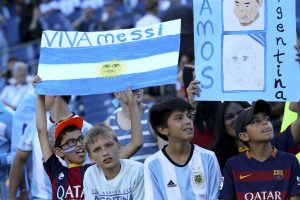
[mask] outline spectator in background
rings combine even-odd
[[[219,162],[220,167],[222,172],[224,167],[227,160],[232,157],[249,149],[240,141],[236,138],[235,131],[235,121],[240,112],[251,105],[246,102],[224,102],[219,105],[216,117],[215,128],[216,141],[212,149],[215,153]]]
[[[157,17],[158,1],[159,0],[145,0],[146,15],[145,15],[137,21],[135,27],[139,27],[151,25],[156,24],[161,22],[161,20]]]
[[[177,19],[181,19],[181,32],[180,49],[180,53],[194,45],[193,34],[193,11],[191,7],[186,5],[183,5],[180,0],[170,0],[171,4],[169,8],[165,11],[162,14],[161,18],[163,22]]]
[[[12,72],[13,76],[12,83],[9,85],[5,86],[3,90],[0,95],[0,99],[2,100],[4,104],[10,107],[15,110],[22,99],[32,88],[31,84],[27,82],[27,76],[28,74],[27,69],[27,65],[23,62],[16,62],[13,67],[13,71]]]
[[[99,27],[100,30],[114,30],[127,28],[131,28],[134,26],[133,25],[129,18],[124,16],[125,13],[123,12],[124,10],[119,8],[118,10],[117,7],[117,6],[121,6],[118,4],[119,3],[112,0],[106,0],[104,6],[104,12],[102,13],[101,20]]]
[[[19,8],[19,15],[20,19],[19,28],[20,41],[22,42],[26,42],[40,38],[42,34],[42,29],[41,25],[38,20],[39,18],[39,11],[38,4],[36,3],[30,3],[32,2],[26,3],[26,1],[24,0],[15,0],[16,4]]]
[[[12,71],[13,73],[13,68],[15,64],[15,63],[21,61],[16,57],[13,56],[11,57],[7,60],[7,69],[5,75],[5,84],[7,85],[11,83],[12,83],[13,74]]]
[[[0,92],[2,91],[4,87],[10,83],[12,78],[12,72],[14,64],[20,60],[16,57],[11,57],[7,60],[6,69],[2,71],[1,78],[1,83]]]
[[[7,40],[5,35],[4,26],[6,25],[7,21],[5,14],[7,11],[7,10],[0,1],[0,73],[1,71],[0,75],[5,71],[5,67],[4,69],[8,56],[8,45]]]
[[[83,14],[76,20],[72,23],[73,27],[78,31],[87,32],[96,31],[97,29],[98,21],[95,17],[94,13],[94,9],[91,7],[87,7],[86,9],[85,7]]]
[[[71,31],[74,29],[73,28],[70,22],[65,15],[63,15],[60,11],[60,9],[59,2],[52,0],[42,0],[41,5],[40,3],[39,9],[41,14],[41,18],[40,19],[44,30],[49,29],[50,30],[63,31]]]
[[[151,105],[143,103],[143,89],[139,89],[134,91],[133,92],[137,102],[141,117],[142,128],[144,139],[144,146],[131,157],[131,159],[136,160],[142,162],[149,156],[153,154],[158,151],[158,142],[156,136],[152,131],[149,124],[148,119],[148,115]],[[119,92],[115,92],[115,96],[119,102],[122,108],[117,109],[105,122],[105,124],[111,127],[115,131],[121,146],[126,146],[130,142],[131,134],[131,125],[129,108],[128,101],[127,97],[123,93]],[[162,147],[162,144],[159,145]]]
[[[2,200],[7,199],[7,188],[6,183],[8,176],[8,172],[12,159],[10,153],[10,149],[12,133],[12,122],[13,114],[8,111],[5,107],[3,103],[0,100],[0,196]]]

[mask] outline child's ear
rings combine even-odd
[[[64,158],[64,153],[62,149],[60,148],[55,148],[54,151],[56,156],[61,157],[59,158]]]
[[[168,136],[168,128],[164,127],[160,127],[162,126],[158,127],[157,126],[157,131],[163,135]]]
[[[241,132],[239,135],[239,137],[242,141],[247,142],[250,140],[250,139],[247,133],[245,132]]]

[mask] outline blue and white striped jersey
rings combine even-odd
[[[141,115],[142,133],[144,137],[144,143],[143,147],[136,152],[130,159],[132,159],[143,163],[146,158],[151,155],[152,155],[158,151],[158,146],[156,138],[151,132],[148,118],[149,116],[149,111],[152,105],[146,104],[145,105],[144,111]],[[117,109],[109,118],[109,126],[114,130],[117,135],[118,139],[120,143],[123,147],[130,143],[131,139],[131,129],[129,130],[125,130],[121,128],[117,120],[117,114],[120,109]]]
[[[180,200],[190,200],[197,199],[214,200],[218,198],[221,180],[222,178],[218,162],[215,155],[212,151],[207,150],[193,144],[189,158],[185,165],[177,165],[167,154],[164,147],[162,150],[149,157],[145,160],[144,167],[145,191],[145,196],[147,200],[173,199]]]

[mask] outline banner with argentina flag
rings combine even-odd
[[[176,83],[177,69],[180,41],[180,20],[176,20],[138,28],[101,32],[74,32],[44,31],[42,36],[38,74],[43,81],[35,85],[35,92],[38,94],[53,95],[84,95],[106,93],[118,91],[125,91],[129,85],[134,89]]]

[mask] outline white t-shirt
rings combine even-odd
[[[147,14],[141,18],[136,22],[136,26],[134,27],[140,27],[152,25],[159,23],[161,23],[161,20],[157,17],[154,15]]]
[[[5,86],[3,90],[0,95],[0,99],[6,102],[15,107],[17,107],[25,95],[29,93],[32,88],[31,84],[29,83],[28,83],[24,85],[16,85],[14,84]]]
[[[96,165],[89,167],[85,173],[83,182],[84,186],[84,190],[85,198],[90,200],[95,199],[125,199],[144,200],[144,185],[143,164],[139,162],[131,160],[125,159],[121,159],[121,169],[118,175],[114,178],[110,180],[107,180],[104,173],[101,168]]]
[[[25,130],[24,134],[21,138],[18,145],[18,149],[22,151],[28,151],[32,152],[32,175],[30,192],[31,198],[36,199],[34,198],[45,199],[52,199],[52,189],[50,180],[44,169],[43,164],[43,158],[39,140],[36,125],[36,116],[28,125]],[[87,131],[91,128],[90,124],[84,121],[82,132],[85,135]],[[48,113],[47,116],[47,130],[54,125],[50,118]]]

